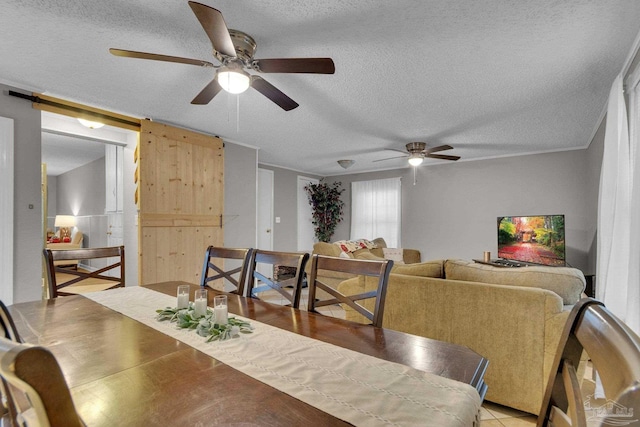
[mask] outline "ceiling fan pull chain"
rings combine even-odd
[[[415,186],[417,182],[416,171],[417,171],[417,167],[415,166],[413,166],[414,178],[413,185]]]
[[[240,99],[239,95],[236,95],[236,130],[238,134],[240,131],[239,123],[240,121],[240,114],[239,109],[240,111],[239,99]]]

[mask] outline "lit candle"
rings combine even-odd
[[[228,316],[227,295],[220,295],[215,297],[214,298],[214,308],[215,324],[228,324]]]
[[[191,288],[187,285],[179,285],[177,291],[177,309],[183,309],[188,308],[189,302],[189,288]]]
[[[206,314],[207,304],[207,289],[200,289],[195,292],[194,307],[194,317],[201,317]]]

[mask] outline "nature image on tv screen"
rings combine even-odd
[[[498,217],[498,257],[500,258],[545,265],[565,266],[565,236],[564,215],[545,215],[543,216],[524,216]]]

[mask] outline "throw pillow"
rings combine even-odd
[[[384,258],[386,259],[393,260],[395,265],[397,265],[404,264],[403,253],[403,249],[401,248],[382,248]]]
[[[460,280],[504,285],[534,287],[552,291],[561,297],[565,305],[573,305],[580,299],[586,283],[583,273],[575,268],[561,267],[531,266],[516,268],[505,268],[486,265],[464,260],[446,260],[445,265],[445,279]]]
[[[370,249],[378,247],[374,243],[368,240],[364,239],[360,239],[358,240],[342,240],[334,242],[334,244],[339,246],[343,252],[354,252],[361,249]]]
[[[376,257],[378,256],[374,255],[369,251],[365,249],[361,249],[361,250],[354,252],[353,254],[356,259],[371,260],[384,260],[384,258]]]

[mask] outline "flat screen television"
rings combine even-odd
[[[565,251],[565,228],[564,215],[539,215],[537,216],[510,216],[498,217],[498,258],[534,264],[557,266],[566,266]]]

